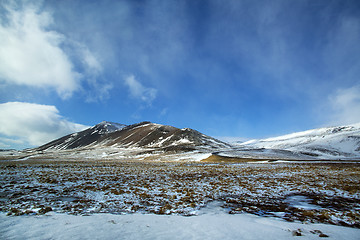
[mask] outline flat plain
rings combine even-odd
[[[322,223],[360,228],[360,163],[342,162],[252,162],[228,163],[179,161],[175,162],[141,161],[74,161],[44,160],[0,161],[0,210],[8,215],[41,215],[50,212],[78,215],[91,215],[101,213],[123,214],[140,213],[150,213],[162,215],[178,215],[189,216],[198,215],[205,206],[218,201],[222,210],[229,214],[251,213],[259,216],[281,218],[291,222],[298,221],[305,223]]]

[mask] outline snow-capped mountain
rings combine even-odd
[[[289,134],[282,136],[271,138],[256,140],[252,140],[237,144],[237,145],[241,147],[270,150],[280,150],[283,152],[289,152],[300,155],[303,155],[315,158],[330,159],[349,159],[353,158],[360,159],[360,123],[352,125],[322,128]]]
[[[229,147],[230,145],[214,138],[205,135],[195,130],[188,128],[180,129],[175,127],[152,123],[150,122],[143,122],[127,126],[120,124],[108,122],[103,122],[81,132],[68,135],[53,141],[38,148],[37,150],[45,150],[54,149],[62,150],[84,148],[84,147],[91,148],[111,147],[132,148],[161,149],[165,151],[188,151],[202,149],[215,150],[220,148]]]
[[[360,124],[355,124],[347,126],[333,127],[323,128],[310,130],[267,139],[253,140],[235,144],[229,144],[203,134],[195,130],[188,128],[180,129],[175,127],[147,122],[143,122],[126,126],[126,125],[109,122],[102,122],[94,126],[83,131],[71,134],[58,139],[33,150],[48,151],[48,150],[55,151],[62,150],[91,151],[97,156],[104,153],[105,155],[126,152],[128,157],[134,154],[147,154],[163,152],[182,153],[186,152],[193,153],[204,153],[227,157],[259,159],[281,159],[296,160],[345,159],[356,160],[360,159]]]

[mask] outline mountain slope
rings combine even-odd
[[[305,131],[267,139],[253,140],[238,144],[238,146],[249,148],[255,148],[274,149],[287,151],[316,158],[344,159],[345,158],[360,158],[360,123],[346,126],[322,128]]]
[[[186,151],[198,149],[209,149],[207,150],[229,147],[230,145],[196,131],[188,128],[180,129],[175,127],[157,124],[148,122],[144,122],[127,126],[108,122],[104,122],[83,131],[66,136],[39,147],[38,150],[56,149],[60,150],[75,149],[86,147],[96,148],[111,147],[131,148],[162,149],[166,151]]]
[[[37,148],[36,150],[47,150],[51,149],[55,150],[76,149],[74,148],[84,147],[96,142],[105,135],[118,131],[125,127],[127,125],[110,122],[104,121],[94,126],[79,132],[71,134],[65,136],[50,142]]]
[[[229,146],[229,145],[221,141],[205,135],[195,130],[187,128],[181,129],[175,127],[147,122],[136,124],[127,127],[120,131],[110,134],[105,140],[108,146],[112,145],[132,147],[155,148],[175,149],[181,149],[199,147],[213,149],[221,148]]]

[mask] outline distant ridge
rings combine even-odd
[[[237,146],[253,149],[262,149],[292,152],[293,153],[315,158],[328,159],[360,159],[360,123],[354,124],[344,126],[328,127],[309,130],[266,139],[252,140],[237,144]]]

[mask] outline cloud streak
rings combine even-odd
[[[156,98],[157,92],[157,90],[156,89],[143,86],[138,80],[136,80],[134,75],[130,75],[126,77],[125,78],[125,85],[128,87],[131,97],[138,99],[150,105],[151,105],[152,101]]]
[[[349,88],[341,89],[337,90],[335,94],[329,97],[331,113],[330,116],[332,124],[345,124],[360,123],[360,85],[357,85]]]
[[[0,104],[0,134],[7,137],[0,138],[0,145],[5,146],[9,146],[15,143],[30,146],[38,146],[65,135],[85,129],[87,126],[69,121],[62,116],[60,114],[58,110],[55,106],[48,105],[44,105],[22,102],[9,102]]]

